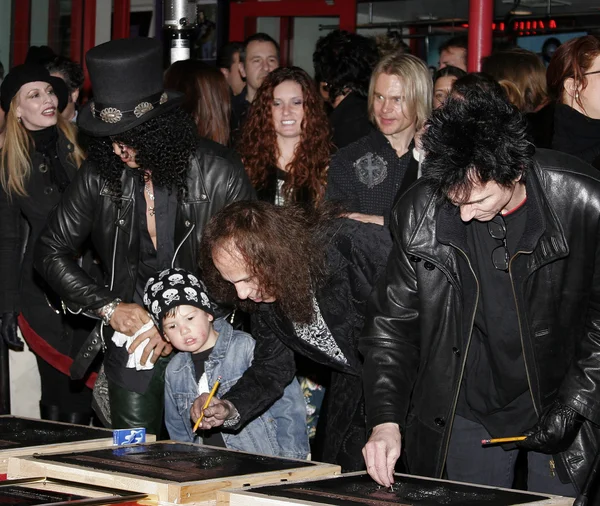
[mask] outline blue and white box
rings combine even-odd
[[[133,444],[146,443],[146,428],[129,428],[127,429],[119,429],[113,430],[113,445],[119,446]]]

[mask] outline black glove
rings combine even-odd
[[[24,344],[17,334],[17,313],[9,312],[2,314],[2,319],[0,327],[0,335],[9,348],[18,351],[22,351],[24,348]]]
[[[516,443],[518,447],[546,454],[556,454],[564,451],[568,449],[577,435],[584,420],[582,416],[571,408],[562,404],[556,400],[542,415],[536,425],[531,429],[524,432],[526,439]]]

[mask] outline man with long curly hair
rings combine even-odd
[[[364,381],[368,427],[373,429],[364,453],[370,475],[383,486],[392,484],[394,465],[402,450],[411,473],[511,488],[518,449],[528,450],[528,490],[572,497],[583,486],[595,455],[600,421],[598,394],[600,387],[600,263],[598,235],[600,216],[600,178],[594,169],[577,158],[551,151],[537,150],[530,142],[524,117],[510,103],[502,88],[488,75],[474,74],[458,79],[445,105],[433,112],[423,137],[424,177],[405,194],[394,209],[392,229],[394,244],[385,273],[372,295],[359,347],[365,358]],[[485,447],[481,440],[522,435],[527,437],[513,445]]]
[[[197,272],[197,248],[204,228],[211,216],[232,201],[254,198],[254,192],[239,160],[223,146],[196,136],[194,121],[179,108],[180,94],[162,89],[161,45],[154,39],[137,38],[111,41],[91,49],[85,57],[95,91],[95,101],[82,110],[78,119],[79,127],[90,136],[89,157],[51,217],[38,245],[37,268],[68,306],[100,318],[97,329],[83,346],[71,369],[72,377],[81,374],[90,364],[101,345],[106,347],[104,370],[107,378],[112,428],[142,427],[159,436],[162,424],[165,359],[159,357],[170,354],[171,348],[152,324],[149,314],[143,309],[143,295],[146,281],[156,271],[175,266]],[[94,281],[75,262],[76,253],[88,239],[92,243],[104,270],[104,281]],[[126,346],[111,338],[113,330],[128,339]]]
[[[271,203],[259,201],[232,204],[214,217],[205,230],[200,249],[200,260],[205,283],[217,300],[232,303],[251,313],[253,336],[257,341],[252,365],[233,388],[218,400],[213,398],[200,427],[206,429],[226,424],[236,431],[279,398],[296,372],[295,354],[332,376],[324,400],[325,415],[320,417],[317,429],[315,459],[340,464],[345,471],[364,469],[361,450],[366,440],[364,405],[361,389],[361,360],[356,345],[365,314],[366,301],[379,274],[383,272],[391,244],[389,234],[381,227],[339,217],[340,209],[327,203],[316,208],[295,205],[276,206]],[[197,419],[207,398],[203,394],[193,403],[192,418]]]

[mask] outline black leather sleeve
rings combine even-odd
[[[76,258],[85,242],[91,234],[96,210],[100,196],[100,178],[89,163],[85,162],[64,194],[59,204],[49,216],[46,227],[37,243],[35,253],[35,267],[48,283],[69,306],[87,309],[101,307],[115,298],[109,289],[99,284],[78,265]]]
[[[242,163],[236,155],[230,158],[230,167],[229,176],[227,184],[227,200],[226,205],[235,201],[242,200],[256,200],[256,193],[249,179]]]
[[[19,288],[21,263],[23,253],[22,242],[20,210],[13,195],[12,201],[0,186],[0,278],[2,282],[0,290],[0,313],[19,312]]]
[[[296,368],[293,351],[284,344],[271,330],[258,312],[252,314],[252,334],[256,341],[253,360],[251,365],[237,382],[222,398],[233,403],[241,417],[237,427],[242,426],[257,416],[282,396],[285,388],[293,379],[296,372]]]
[[[595,254],[595,265],[588,303],[587,317],[582,337],[568,372],[561,385],[558,397],[559,401],[594,423],[600,426],[600,285],[600,221],[595,240],[596,247]]]
[[[418,294],[417,279],[413,264],[404,250],[403,245],[410,228],[408,220],[398,221],[398,217],[395,213],[392,226],[393,245],[384,274],[380,278],[372,293],[368,304],[366,320],[359,342],[359,349],[364,358],[363,378],[368,430],[379,424],[390,422],[397,423],[402,427],[407,416],[412,389],[416,378],[420,355],[419,330],[419,307],[421,303]]]

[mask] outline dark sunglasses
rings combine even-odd
[[[488,231],[491,237],[498,240],[502,240],[503,244],[492,251],[492,262],[495,268],[508,273],[510,256],[507,246],[506,223],[501,215],[497,215],[492,220],[488,222]]]

